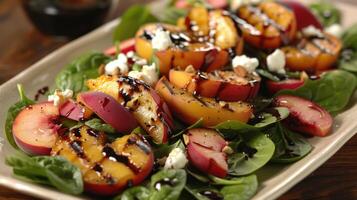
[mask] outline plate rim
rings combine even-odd
[[[339,135],[336,139],[328,144],[319,154],[318,159],[310,159],[304,163],[304,166],[298,169],[285,178],[285,179],[268,191],[264,193],[258,191],[252,199],[258,200],[271,199],[276,199],[309,175],[323,164],[330,158],[349,140],[357,133],[357,123],[339,131]],[[73,51],[78,46],[102,37],[112,31],[119,21],[117,18],[99,27],[87,34],[76,39],[52,52],[33,64],[29,67],[7,81],[0,85],[0,93],[12,86],[15,85],[27,74],[41,67],[45,63],[50,60],[55,56],[60,56],[64,54],[68,51]],[[87,196],[75,196],[61,192],[51,188],[17,179],[12,176],[8,177],[0,174],[0,185],[23,193],[29,195],[47,199],[55,199],[72,200],[87,199]],[[347,112],[357,113],[357,105],[347,110],[343,111]],[[340,2],[339,1],[338,5],[345,4]],[[283,176],[281,174],[272,177]],[[333,134],[337,134],[334,130]]]

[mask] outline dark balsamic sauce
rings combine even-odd
[[[93,137],[98,138],[100,135],[101,134],[97,131],[89,128],[90,129],[87,129],[88,136],[89,135]]]
[[[44,87],[38,90],[34,98],[36,102],[37,101],[38,101],[40,97],[41,96],[45,95],[49,90],[49,87],[47,86]]]
[[[75,140],[69,143],[71,147],[77,155],[78,157],[83,158],[85,157],[85,155],[84,151],[82,147],[82,142],[78,140]]]
[[[139,168],[132,163],[127,156],[122,155],[118,155],[114,150],[114,149],[109,146],[105,146],[102,151],[104,156],[113,161],[118,162],[124,163],[126,165],[133,171],[135,172],[133,173],[138,173],[140,170],[140,168]]]
[[[71,130],[73,131],[71,132],[76,136],[74,137],[81,138],[81,132],[80,128],[75,128]]]
[[[150,154],[151,153],[151,149],[144,141],[140,140],[139,140],[135,137],[131,137],[127,140],[128,144],[134,144],[138,146],[141,150],[147,154]]]
[[[244,142],[240,142],[237,148],[238,153],[239,152],[241,152],[246,156],[245,158],[247,159],[252,158],[255,154],[256,152],[257,154],[257,149],[254,148],[249,146]]]
[[[165,177],[165,178],[159,181],[154,184],[154,188],[157,190],[160,190],[162,186],[167,185],[173,187],[171,186],[175,186],[178,181],[176,178],[172,179]]]

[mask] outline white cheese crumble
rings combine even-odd
[[[285,53],[279,49],[276,49],[273,53],[268,56],[266,62],[267,60],[267,66],[269,71],[274,72],[281,74],[285,74],[286,72],[284,67],[285,67],[286,62],[285,57]]]
[[[232,61],[232,64],[233,68],[238,67],[243,67],[246,71],[250,73],[254,72],[257,67],[259,66],[259,62],[257,58],[250,58],[245,55],[240,55],[242,56],[235,56]]]
[[[152,48],[156,50],[161,51],[165,50],[171,46],[173,44],[170,37],[169,33],[163,30],[157,30],[153,38],[152,39],[151,44],[152,42]]]
[[[321,30],[312,25],[310,25],[302,29],[302,32],[304,36],[309,37],[319,37],[323,38],[324,36],[324,35],[321,31]]]
[[[234,11],[235,11],[240,7],[244,5],[254,4],[254,5],[258,4],[263,0],[233,0],[231,1],[230,2],[230,9]]]
[[[105,65],[105,74],[111,75],[126,74],[127,74],[129,69],[128,66],[128,60],[125,54],[121,53],[120,53],[117,58],[117,59],[110,62]]]
[[[343,29],[341,25],[339,24],[332,24],[332,25],[325,28],[325,32],[340,38],[341,37],[343,33]]]
[[[63,91],[62,91],[58,89],[56,89],[54,93],[54,94],[48,96],[48,101],[53,101],[54,105],[57,106],[61,105],[62,104],[68,100],[69,99],[73,97],[73,91],[69,89],[67,89]]]
[[[142,80],[149,85],[153,86],[158,80],[158,78],[159,78],[156,70],[156,66],[155,63],[150,64],[152,65],[145,65],[142,67],[142,71],[130,71],[128,74],[128,76],[138,79]]]
[[[164,168],[167,169],[181,169],[185,167],[188,162],[188,160],[186,156],[184,151],[183,150],[179,148],[174,148],[169,154],[166,160]]]

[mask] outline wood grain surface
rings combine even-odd
[[[47,36],[40,33],[33,27],[21,8],[19,0],[0,0],[0,84],[8,80],[41,58],[70,41],[66,39]],[[347,143],[331,158],[324,164],[310,175],[278,199],[284,200],[287,199],[323,199],[350,200],[357,199],[357,134]],[[35,198],[0,186],[0,200],[30,200]],[[108,20],[113,19],[129,6],[134,3],[146,3],[151,1],[139,0],[121,0],[118,7],[113,15],[108,18]],[[357,4],[357,0],[344,0],[344,2]]]

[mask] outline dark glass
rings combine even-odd
[[[28,16],[36,27],[43,33],[46,34],[58,36],[63,36],[71,38],[75,38],[89,32],[103,23],[107,14],[111,4],[111,0],[23,0],[23,6]]]

